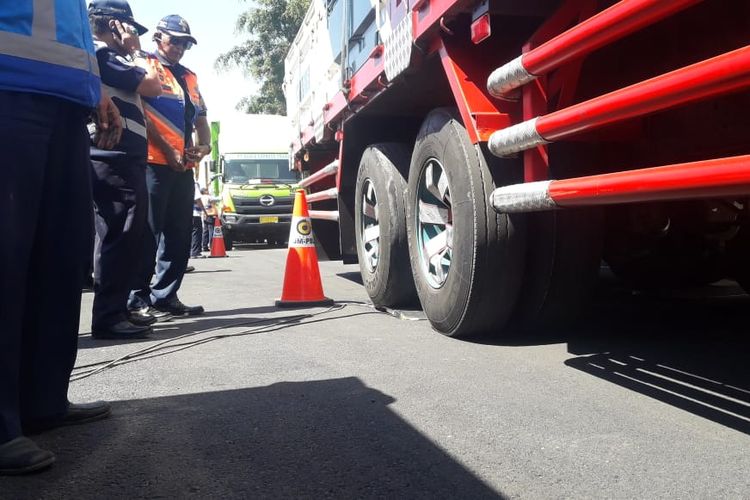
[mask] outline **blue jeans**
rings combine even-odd
[[[195,189],[192,170],[178,173],[167,166],[147,164],[146,183],[149,196],[149,213],[148,220],[153,238],[143,238],[142,259],[143,264],[138,279],[139,286],[131,292],[128,308],[135,309],[150,305],[158,306],[177,299],[177,293],[180,287],[189,258],[192,228],[192,215]]]
[[[52,420],[66,414],[69,378],[76,359],[82,284],[91,262],[92,216],[93,212],[90,177],[89,140],[86,124],[88,109],[60,98],[38,94],[0,91],[0,150],[2,154],[0,197],[2,205],[0,259],[0,444],[20,436],[22,423],[38,420]]]

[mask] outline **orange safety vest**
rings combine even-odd
[[[155,55],[148,56],[148,63],[155,69],[161,83],[162,93],[159,97],[143,97],[144,109],[147,118],[153,125],[162,137],[176,150],[183,154],[185,149],[185,116],[186,106],[185,95],[176,77],[159,60]],[[196,117],[205,109],[205,104],[199,91],[196,74],[185,67],[184,77],[190,100],[195,108],[194,122]],[[163,152],[153,141],[148,140],[148,163],[162,165],[169,165],[166,156]]]

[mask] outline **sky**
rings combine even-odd
[[[251,2],[240,0],[129,0],[136,21],[148,28],[149,32],[141,37],[142,49],[151,51],[156,49],[151,37],[159,20],[166,15],[177,14],[181,16],[188,22],[193,36],[197,39],[198,43],[185,53],[181,63],[195,72],[198,77],[199,87],[208,107],[208,121],[220,120],[224,116],[236,113],[234,106],[241,98],[251,94],[257,89],[257,85],[250,77],[246,77],[238,70],[216,72],[214,62],[219,54],[226,52],[236,45],[240,45],[245,38],[236,36],[234,29],[237,16],[250,7]]]

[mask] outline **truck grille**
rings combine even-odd
[[[293,209],[293,204],[294,198],[289,195],[284,197],[274,197],[274,201],[273,205],[267,206],[262,205],[259,198],[232,197],[236,213],[245,215],[262,214],[278,214],[291,213]]]

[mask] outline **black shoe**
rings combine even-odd
[[[187,306],[177,299],[172,300],[172,301],[152,306],[153,308],[163,312],[167,312],[175,316],[182,316],[186,315],[191,316],[200,315],[204,313],[204,309],[201,305],[195,306]]]
[[[196,270],[194,266],[187,266],[184,272],[185,273],[190,273]]]
[[[158,323],[163,322],[170,321],[172,318],[172,314],[166,311],[162,311],[155,308],[151,306],[147,308],[139,310],[154,317]]]
[[[97,401],[95,402],[74,404],[76,403],[69,403],[68,410],[59,424],[60,426],[75,425],[83,424],[104,419],[110,416],[111,412],[111,408],[110,404],[104,401]]]
[[[154,332],[150,326],[139,326],[127,321],[122,321],[120,322],[105,328],[92,328],[92,337],[98,339],[114,339],[119,340],[144,338]]]
[[[97,402],[79,404],[69,403],[68,408],[65,414],[62,418],[51,420],[41,420],[25,422],[22,425],[24,433],[31,434],[37,434],[45,431],[64,426],[84,424],[104,419],[110,416],[111,410],[109,403],[102,401],[95,401]]]
[[[55,461],[55,457],[52,452],[41,449],[30,439],[23,436],[19,437],[0,445],[0,475],[20,475],[35,472],[46,468],[52,465]]]
[[[153,315],[148,313],[148,309],[141,310],[132,310],[128,311],[127,319],[131,323],[137,326],[149,326],[157,322],[157,318]]]

